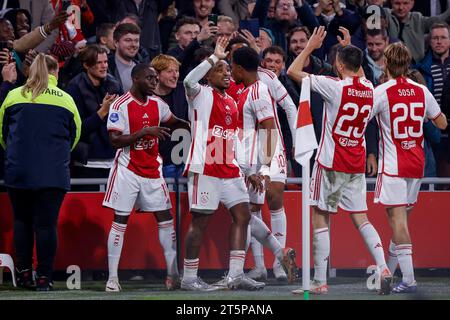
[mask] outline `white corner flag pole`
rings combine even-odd
[[[302,167],[302,287],[304,295],[304,300],[309,300],[310,282],[310,206],[309,202],[310,194],[310,160],[314,150],[318,147],[313,125],[310,109],[311,78],[303,78],[297,118],[295,145],[295,159]]]
[[[302,285],[304,292],[304,300],[309,300],[310,280],[310,207],[309,202],[310,194],[310,190],[309,186],[310,182],[310,164],[308,160],[302,167],[302,245]]]

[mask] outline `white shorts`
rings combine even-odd
[[[279,182],[285,184],[287,176],[287,168],[286,159],[284,154],[275,155],[273,156],[270,168],[269,175],[271,182]],[[254,190],[250,185],[248,189],[250,199],[250,203],[255,204],[264,204],[265,200],[265,191],[261,193]]]
[[[188,179],[188,194],[190,210],[192,211],[204,213],[213,213],[218,208],[221,201],[228,210],[237,204],[245,202],[248,203],[249,199],[245,182],[243,177],[224,179],[226,178],[218,178],[201,174],[189,172]]]
[[[350,174],[326,169],[320,166],[316,162],[314,166],[310,184],[310,206],[316,206],[320,209],[326,211],[336,213],[338,206],[347,211],[355,213],[367,211],[366,192],[366,182],[364,173]]]
[[[379,203],[388,206],[411,206],[417,202],[417,198],[420,190],[421,183],[421,179],[394,177],[380,173],[377,179],[375,191],[374,203]]]
[[[137,211],[146,212],[155,212],[167,210],[172,208],[171,204],[169,191],[163,178],[152,179],[139,176],[127,168],[117,163],[110,171],[103,206],[109,207],[115,210],[130,214],[134,206]]]

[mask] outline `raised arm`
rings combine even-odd
[[[309,75],[302,71],[308,58],[312,53],[315,50],[321,47],[327,33],[324,26],[318,27],[320,28],[315,28],[313,33],[310,38],[305,48],[295,59],[287,71],[287,75],[292,79],[298,83],[302,82],[303,78],[307,77]]]
[[[207,73],[218,61],[226,58],[228,52],[225,52],[225,49],[228,43],[228,39],[224,37],[220,37],[217,41],[214,53],[209,57],[201,63],[188,74],[183,82],[188,97],[194,97],[200,92],[201,86],[199,82]]]

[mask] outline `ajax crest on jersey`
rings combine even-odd
[[[200,201],[202,205],[204,205],[208,203],[209,199],[209,192],[202,192],[201,195]]]

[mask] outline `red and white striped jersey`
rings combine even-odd
[[[424,167],[425,165],[423,143],[424,145],[423,128],[424,117],[435,120],[441,113],[440,108],[434,97],[426,87],[402,76],[396,79],[392,79],[376,88],[374,92],[375,96],[372,117],[376,115],[380,130],[379,155],[379,173],[406,178],[422,178],[424,173]]]
[[[196,93],[192,96],[187,95],[188,102],[190,109],[190,113],[192,140],[185,171],[188,171],[219,178],[235,178],[241,176],[241,172],[235,157],[235,144],[238,116],[238,111],[235,100],[227,94],[223,94],[208,86],[197,85],[195,89]]]
[[[246,168],[245,171],[258,163],[257,134],[258,124],[268,119],[275,118],[276,113],[274,100],[271,97],[267,86],[259,80],[254,83],[243,90],[239,95],[238,105],[239,115],[239,138],[241,142],[242,149],[238,152],[239,162],[242,168]],[[277,144],[277,149],[275,155],[283,151],[283,148],[280,148],[281,144],[280,140]],[[281,140],[280,133],[278,139]]]
[[[371,82],[364,78],[352,77],[343,80],[336,78],[321,76],[310,75],[311,83],[311,90],[321,94],[324,100],[324,104],[322,132],[316,159],[321,166],[335,171],[349,173],[365,173],[366,147],[364,134],[368,123],[373,106],[373,86]]]
[[[287,118],[293,142],[295,139],[296,122],[297,112],[297,108],[289,94],[284,86],[280,81],[275,73],[270,70],[260,67],[258,69],[258,78],[268,87],[270,95],[277,105],[281,107],[285,111]],[[278,114],[279,113],[275,112],[276,122],[279,126]],[[280,142],[283,142],[283,149],[285,149],[284,142],[282,138]],[[280,132],[281,135],[281,129]]]
[[[146,127],[159,126],[161,122],[167,122],[172,116],[169,106],[162,100],[154,96],[148,97],[146,102],[142,102],[137,99],[129,92],[127,92],[112,103],[109,114],[107,124],[108,131],[119,131],[125,134],[132,134]],[[148,178],[158,178],[162,177],[161,170],[162,160],[159,154],[157,137],[148,135],[136,141],[133,145],[119,149],[116,155],[119,164],[126,167],[137,175]]]

